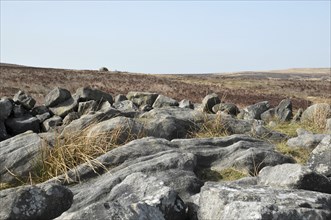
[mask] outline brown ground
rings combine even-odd
[[[119,72],[101,72],[93,70],[70,70],[46,68],[24,67],[24,66],[0,64],[0,97],[5,96],[12,97],[19,90],[23,90],[29,93],[37,100],[39,104],[43,103],[45,95],[53,88],[57,86],[67,89],[74,93],[77,88],[84,86],[88,86],[99,89],[114,95],[121,94],[125,94],[130,91],[144,91],[155,92],[169,96],[178,100],[184,99],[188,99],[194,102],[200,102],[206,94],[213,92],[217,93],[224,101],[234,103],[242,107],[261,101],[268,100],[274,106],[278,104],[284,98],[292,98],[295,110],[300,107],[307,108],[311,103],[322,102],[326,102],[331,103],[331,77],[330,68],[308,69],[293,69],[278,71],[252,72],[229,73],[223,74],[170,75],[142,74]]]

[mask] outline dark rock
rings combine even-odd
[[[270,108],[272,109],[269,109],[261,114],[260,117],[262,121],[263,119],[263,121],[268,123],[269,122],[275,120],[279,120],[276,117],[276,115],[275,108]]]
[[[50,108],[50,111],[55,115],[59,116],[63,118],[68,114],[71,112],[76,111],[77,111],[78,106],[78,102],[76,97],[71,97],[65,101],[55,106]]]
[[[107,101],[111,104],[113,103],[113,99],[111,95],[100,90],[94,89],[87,87],[80,87],[82,88],[78,88],[75,95],[78,97],[80,102],[84,101],[88,101],[93,100],[98,102],[99,103],[106,101]]]
[[[125,95],[121,94],[120,94],[116,96],[115,95],[114,102],[115,103],[127,100],[127,97]]]
[[[141,92],[129,92],[127,95],[128,100],[130,100],[139,107],[145,105],[153,106],[153,105],[155,101],[158,96],[158,94],[157,93]]]
[[[323,138],[327,136],[326,134],[303,134],[297,137],[293,138],[292,138],[287,141],[287,145],[294,148],[299,147],[309,148],[313,149],[314,148],[321,142]]]
[[[53,116],[53,117],[46,120],[42,123],[42,128],[44,132],[46,132],[52,129],[53,129],[58,126],[62,125],[62,118],[58,116]]]
[[[40,121],[35,117],[30,116],[32,115],[27,115],[17,118],[8,118],[5,122],[5,124],[9,133],[13,135],[15,135],[31,130],[34,132],[39,132],[40,130]]]
[[[49,109],[45,106],[35,106],[31,111],[32,116],[41,115],[45,113],[49,113]]]
[[[0,191],[0,196],[3,208],[0,211],[0,218],[4,220],[30,220],[41,219],[45,220],[52,219],[60,215],[65,211],[70,208],[73,200],[73,195],[71,191],[64,186],[56,185],[48,185],[42,188],[34,186],[24,186],[12,189]]]
[[[163,95],[159,95],[154,102],[152,106],[154,108],[159,108],[173,106],[177,106],[180,104],[177,101],[169,97]]]
[[[29,112],[26,108],[19,104],[18,105],[16,104],[13,105],[12,114],[13,112],[12,116],[16,118],[24,116],[28,114],[29,114]]]
[[[69,125],[72,121],[80,118],[80,115],[76,112],[70,112],[69,114],[64,117],[63,121],[63,125]]]
[[[330,118],[326,120],[325,132],[328,134],[331,134],[331,118]]]
[[[243,109],[244,113],[244,119],[247,120],[255,119],[260,120],[261,118],[261,114],[268,110],[270,107],[269,102],[267,101],[262,101],[264,102],[260,102],[253,105],[251,105]]]
[[[38,122],[42,123],[46,120],[50,118],[51,118],[51,114],[48,112],[38,115],[34,116],[40,121]]]
[[[221,219],[231,220],[234,219],[292,219],[290,220],[304,219],[325,220],[331,218],[331,195],[323,193],[303,190],[287,189],[277,189],[261,186],[242,185],[231,183],[221,183],[207,182],[201,189],[199,204],[200,206],[198,215],[200,220]]]
[[[0,101],[0,120],[4,120],[8,118],[11,113],[13,108],[13,104],[11,100],[8,98],[1,98]]]
[[[312,169],[317,172],[329,177],[331,177],[331,135],[327,135],[312,152],[308,161],[307,165]]]
[[[251,121],[243,120],[239,119],[227,118],[222,117],[220,122],[223,129],[230,134],[247,134],[251,132],[252,128],[252,123]]]
[[[4,183],[8,183],[17,182],[17,179],[13,175],[8,172],[8,170],[12,173],[16,175],[24,181],[27,179],[29,172],[33,170],[34,167],[37,163],[40,158],[41,154],[41,149],[42,143],[40,138],[37,134],[30,132],[25,133],[21,134],[0,142],[0,182]]]
[[[194,109],[194,105],[193,104],[190,100],[184,99],[180,101],[179,104],[180,109],[181,108],[185,108]]]
[[[273,167],[268,166],[263,168],[259,173],[258,178],[258,184],[271,186],[277,188],[301,189],[322,192],[327,193],[331,193],[331,183],[326,176],[317,173],[306,167],[299,164],[280,164],[282,165],[277,165]]]
[[[78,107],[78,111],[79,115],[82,115],[87,114],[92,111],[97,111],[99,107],[98,104],[99,106],[98,102],[94,101],[95,100],[92,100],[84,102],[79,102]]]
[[[211,113],[213,112],[212,109],[215,105],[221,103],[221,101],[217,94],[213,93],[211,94],[210,94],[204,97],[204,99],[202,101],[202,108],[204,112]]]
[[[26,109],[31,110],[34,106],[36,103],[35,99],[34,99],[28,94],[27,94],[23,91],[18,91],[20,92],[16,93],[13,99],[16,102],[24,106]]]
[[[66,89],[61,88],[57,87],[56,87],[45,96],[45,106],[49,107],[53,107],[57,106],[62,103],[71,98],[71,92]]]
[[[215,113],[219,111],[224,112],[228,114],[236,116],[236,115],[240,112],[238,107],[235,105],[231,103],[222,103],[215,105],[212,109],[213,112]]]
[[[303,114],[303,109],[301,108],[300,107],[294,116],[292,120],[293,124],[295,122],[299,122],[301,120],[302,112]]]
[[[108,68],[104,67],[99,68],[99,71],[102,72],[108,72],[109,71]]]
[[[131,101],[129,100],[126,100],[122,101],[116,102],[113,104],[114,108],[115,108],[121,111],[138,111],[138,107]]]
[[[139,109],[141,110],[139,111],[146,112],[150,111],[154,108],[152,106],[148,105],[142,105],[142,107],[141,105]]]
[[[269,129],[262,125],[257,123],[253,123],[252,129],[251,132],[252,136],[268,140],[274,142],[282,142],[288,140],[289,138],[288,136],[280,132],[274,131]]]
[[[275,109],[275,112],[278,119],[279,120],[282,122],[286,121],[290,121],[291,120],[293,115],[292,110],[292,103],[290,99],[283,99]]]
[[[0,142],[10,137],[10,136],[7,132],[4,122],[0,120]]]

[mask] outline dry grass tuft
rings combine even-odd
[[[212,170],[209,168],[202,168],[197,171],[196,174],[198,177],[200,179],[205,182],[208,181],[212,181],[216,182],[221,181],[232,181],[236,180],[249,176],[248,174],[236,169],[236,168],[231,167],[218,171]]]
[[[195,130],[189,134],[189,138],[207,138],[222,137],[229,136],[228,132],[225,130],[221,122],[221,115],[217,115],[217,117],[215,118],[211,118],[206,114],[203,119],[203,121],[201,124],[197,125],[198,129],[196,130]]]
[[[283,154],[288,155],[294,158],[297,163],[302,164],[306,164],[307,160],[308,161],[310,154],[313,149],[303,148],[292,148],[288,146],[287,146],[286,142],[281,142],[276,145],[276,150]]]

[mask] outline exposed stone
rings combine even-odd
[[[8,118],[12,111],[13,105],[12,101],[8,98],[1,98],[0,101],[0,120],[4,120]]]
[[[294,148],[297,147],[311,148],[312,149],[316,147],[322,140],[326,135],[327,134],[303,134],[297,137],[293,138],[292,138],[287,141],[287,145]]]
[[[213,106],[212,110],[215,114],[216,113],[219,111],[224,112],[228,114],[236,116],[239,112],[239,108],[235,105],[231,103],[221,103],[219,104],[215,104],[217,105]]]
[[[317,172],[329,177],[331,177],[331,135],[327,135],[312,152],[309,159],[307,164],[309,167]]]
[[[211,94],[210,94],[204,97],[204,99],[202,101],[202,107],[204,112],[211,113],[213,112],[212,109],[215,105],[221,103],[221,101],[217,94],[213,93]]]
[[[53,116],[53,117],[46,120],[42,123],[42,127],[43,131],[47,132],[48,131],[55,128],[57,126],[63,125],[62,124],[62,118],[58,116]]]
[[[36,103],[36,100],[32,98],[29,94],[27,94],[23,91],[20,90],[20,91],[16,93],[13,99],[16,102],[22,105],[27,109],[29,110],[33,108]]]
[[[99,68],[99,71],[102,72],[108,72],[109,71],[108,68],[104,67]]]
[[[51,118],[51,114],[48,112],[38,115],[34,116],[40,121],[38,122],[42,123],[46,120],[50,118]]]
[[[56,87],[45,96],[45,106],[49,107],[53,107],[57,106],[62,103],[71,98],[71,92],[66,89],[61,88],[57,87]]]
[[[303,109],[301,108],[300,107],[294,116],[292,120],[292,123],[297,122],[299,122],[301,120],[302,112],[303,114]]]
[[[157,93],[141,92],[129,92],[127,95],[128,100],[130,100],[134,103],[139,107],[145,105],[153,106],[153,105],[155,101],[158,96],[158,94]]]
[[[82,115],[87,114],[92,111],[97,111],[99,106],[97,102],[93,100],[89,100],[91,101],[81,102],[79,102],[78,107],[78,111],[79,115]]]
[[[64,186],[56,185],[48,185],[42,188],[34,186],[24,186],[12,189],[0,191],[0,195],[1,201],[3,207],[0,211],[0,219],[7,220],[29,220],[40,219],[49,220],[54,218],[58,216],[65,211],[70,208],[73,200],[73,195],[71,191]]]
[[[329,104],[325,103],[319,103],[310,106],[302,113],[301,120],[302,123],[323,123],[324,126],[326,123],[326,119],[331,117],[331,107]]]
[[[49,113],[49,109],[45,106],[44,105],[42,106],[35,106],[31,111],[31,113],[33,116],[40,115],[47,113]]]
[[[9,171],[14,174],[23,181],[27,180],[29,172],[31,172],[38,161],[40,156],[42,143],[40,138],[37,134],[30,132],[25,133],[21,134],[0,142],[0,183],[10,183],[18,181],[13,175],[8,172]]]
[[[122,101],[116,102],[113,104],[114,108],[115,108],[121,111],[138,111],[138,107],[131,101],[129,100],[126,100]]]
[[[255,122],[252,127],[251,133],[254,137],[258,137],[259,138],[264,139],[275,142],[282,142],[288,140],[289,137],[286,135],[280,132],[271,130],[262,125]]]
[[[77,111],[78,106],[78,102],[76,97],[71,97],[65,101],[55,106],[50,108],[50,111],[55,115],[59,116],[63,118],[68,114],[71,112],[76,111]]]
[[[293,115],[292,110],[292,103],[290,99],[283,99],[275,109],[275,112],[278,119],[279,120],[282,122],[286,121],[290,121],[291,120]]]
[[[194,105],[193,104],[190,100],[184,99],[179,102],[179,107],[182,108],[187,108],[194,109]]]
[[[263,168],[259,173],[258,177],[258,184],[271,186],[277,188],[301,189],[322,192],[327,193],[331,193],[331,181],[325,176],[317,173],[306,167],[299,164],[280,164],[282,165],[277,165],[273,167],[268,166]]]
[[[7,132],[6,129],[4,122],[0,120],[0,142],[10,137]]]
[[[31,130],[34,132],[39,132],[40,130],[40,121],[35,117],[30,116],[32,115],[27,115],[17,118],[8,118],[5,122],[5,124],[7,128],[9,134],[15,135]]]
[[[154,108],[159,108],[171,106],[177,106],[180,104],[177,101],[169,97],[163,95],[159,95],[154,102],[152,106]]]
[[[25,107],[22,107],[24,106],[19,104],[15,104],[13,105],[12,114],[13,112],[12,116],[16,118],[24,116],[30,113],[29,112]]]
[[[267,101],[262,101],[264,102],[260,102],[253,105],[251,105],[243,109],[244,113],[244,119],[247,120],[256,119],[260,120],[261,118],[261,114],[268,110],[270,107],[269,102]]]
[[[262,121],[263,119],[263,121],[268,123],[269,122],[274,120],[278,120],[277,119],[275,115],[275,108],[271,108],[261,114],[260,117]]]
[[[113,99],[111,95],[100,90],[94,89],[87,87],[81,87],[76,90],[76,94],[75,94],[79,99],[80,103],[82,101],[87,101],[94,100],[98,102],[99,103],[106,101],[107,101],[111,104],[113,103]]]
[[[72,121],[80,118],[80,115],[76,112],[70,112],[69,114],[64,117],[63,121],[63,125],[69,125]]]
[[[115,103],[127,100],[127,97],[125,95],[121,94],[120,94],[116,96],[115,95],[114,102]]]

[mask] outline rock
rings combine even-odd
[[[93,100],[89,100],[91,101],[81,102],[79,102],[78,107],[78,111],[79,115],[82,115],[87,114],[92,111],[97,111],[99,106],[97,102]]]
[[[28,114],[29,114],[29,112],[26,108],[19,104],[18,105],[16,104],[13,105],[12,114],[13,112],[12,116],[16,118],[24,116]]]
[[[260,120],[261,118],[261,114],[268,110],[270,107],[269,102],[267,101],[262,101],[264,102],[260,102],[253,105],[251,105],[243,109],[244,113],[244,119],[246,120],[250,120],[255,119]]]
[[[287,145],[294,148],[297,147],[311,148],[312,149],[316,147],[322,140],[325,136],[326,138],[326,134],[303,134],[299,136],[298,137],[292,138],[287,141]]]
[[[139,111],[146,112],[150,111],[154,108],[152,106],[148,105],[142,105],[142,107],[141,105],[139,109],[141,110]]]
[[[80,118],[80,114],[79,114],[76,112],[70,112],[69,114],[64,117],[63,121],[63,125],[69,125],[72,121]]]
[[[227,113],[228,114],[236,116],[239,112],[239,108],[235,105],[231,103],[221,103],[219,104],[215,104],[217,105],[213,106],[212,111],[215,113],[219,112],[218,111]]]
[[[53,116],[53,117],[46,120],[42,123],[42,128],[44,132],[46,132],[52,129],[53,129],[58,126],[62,125],[62,118],[58,116]]]
[[[261,114],[260,117],[262,121],[263,119],[263,121],[268,123],[269,122],[274,120],[278,120],[278,118],[276,118],[276,115],[275,108],[271,108]]]
[[[10,137],[7,132],[4,122],[0,120],[0,142]]]
[[[42,188],[35,186],[24,186],[12,189],[0,191],[0,196],[3,208],[0,211],[0,218],[4,220],[15,219],[22,219],[29,220],[40,219],[49,220],[54,218],[58,216],[65,211],[70,208],[73,200],[73,195],[71,191],[64,186],[56,185],[49,185]]]
[[[163,95],[159,95],[154,102],[155,103],[151,106],[154,108],[159,108],[171,106],[177,106],[180,104],[177,101],[169,97]]]
[[[277,142],[282,142],[288,140],[289,138],[288,136],[280,132],[274,131],[269,129],[262,125],[257,123],[253,123],[253,125],[251,131],[252,136],[257,137],[262,139],[266,139],[270,141]]]
[[[34,116],[40,121],[38,122],[42,123],[46,120],[50,118],[51,118],[51,114],[48,112],[38,115]]]
[[[113,104],[114,108],[115,108],[121,111],[138,111],[138,107],[131,101],[129,100],[126,100],[122,101],[116,102]]]
[[[104,67],[99,68],[99,71],[102,72],[108,72],[109,71],[108,68]]]
[[[200,206],[198,216],[200,220],[221,219],[292,219],[308,219],[325,220],[331,218],[331,195],[323,193],[303,190],[290,189],[276,189],[263,186],[250,186],[231,183],[223,183],[207,182],[201,189],[199,204]]]
[[[40,121],[35,117],[30,116],[32,115],[27,115],[17,118],[8,118],[5,122],[5,124],[7,128],[9,134],[15,135],[31,130],[34,132],[39,132],[40,130]]]
[[[45,106],[49,107],[53,107],[57,106],[62,103],[71,98],[71,92],[66,89],[61,88],[57,87],[56,87],[45,96]]]
[[[273,167],[268,166],[263,168],[259,173],[258,178],[258,184],[265,185],[277,188],[300,189],[322,192],[327,193],[331,193],[331,181],[325,176],[317,173],[306,167],[299,164],[280,164],[282,165],[277,165]]]
[[[49,113],[49,109],[45,106],[35,106],[31,111],[32,116],[41,115],[47,113]]]
[[[55,106],[50,108],[50,111],[55,115],[59,116],[63,118],[71,112],[76,111],[77,111],[78,106],[78,102],[76,97],[71,97],[65,101]]]
[[[329,104],[325,103],[317,103],[319,104],[315,104],[309,107],[302,113],[301,120],[302,123],[312,123],[319,124],[323,126],[325,126],[326,122],[326,119],[331,117],[331,108]]]
[[[298,128],[297,130],[296,128],[296,132],[298,136],[305,135],[313,135],[313,132],[309,131],[306,130],[302,128]]]
[[[331,135],[327,135],[318,145],[312,152],[309,159],[307,164],[309,168],[313,169],[315,171],[324,175],[331,178]]]
[[[5,183],[10,183],[17,182],[16,178],[8,172],[8,170],[22,180],[26,182],[29,172],[33,170],[34,166],[36,165],[40,158],[41,154],[41,149],[42,143],[40,138],[37,134],[30,132],[25,133],[21,134],[0,142],[0,182]]]
[[[116,96],[115,95],[114,102],[115,103],[127,100],[127,97],[125,95],[121,94],[120,94]]]
[[[145,105],[153,106],[153,105],[155,101],[158,96],[158,94],[157,93],[141,92],[129,92],[127,95],[128,100],[130,100],[139,107]]]
[[[13,104],[11,100],[7,98],[1,98],[0,101],[0,120],[4,120],[8,118],[11,113],[13,108]]]
[[[293,115],[292,110],[292,103],[290,99],[283,99],[275,109],[275,113],[279,121],[280,120],[282,122],[286,121],[290,121],[291,120]]]
[[[193,104],[190,100],[184,99],[180,101],[179,104],[180,109],[181,108],[185,108],[194,109],[194,105]]]
[[[301,120],[302,112],[303,114],[303,109],[301,108],[300,107],[294,116],[292,120],[292,123],[297,122],[299,122]]]
[[[125,178],[122,182],[115,186],[108,194],[106,200],[97,201],[84,209],[72,214],[59,216],[60,218],[71,219],[133,219],[131,220],[140,219],[167,219],[180,220],[186,218],[186,206],[185,204],[174,190],[164,185],[162,181],[154,177],[150,177],[142,173],[133,173]]]
[[[325,132],[328,134],[331,134],[331,118],[330,118],[326,120]]]
[[[29,110],[33,108],[36,103],[36,100],[32,98],[29,94],[27,94],[23,91],[20,90],[20,91],[16,93],[13,99],[16,102],[22,105],[27,109]]]
[[[217,94],[213,93],[211,94],[210,94],[204,97],[204,99],[202,101],[202,107],[204,112],[210,113],[214,112],[212,110],[213,106],[215,106],[217,104],[221,103],[221,101]]]
[[[95,89],[94,89],[87,87],[80,87],[82,88],[78,88],[76,92],[76,96],[78,97],[80,102],[83,101],[87,101],[94,100],[98,102],[99,103],[106,101],[107,101],[111,104],[113,103],[113,99],[111,95],[102,91]]]
[[[222,117],[220,123],[221,123],[221,127],[229,134],[247,134],[251,132],[252,128],[252,122],[245,120],[230,118],[226,118]]]

